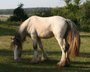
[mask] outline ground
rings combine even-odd
[[[63,72],[90,72],[90,33],[84,32],[80,32],[81,43],[80,50],[80,55],[77,57],[71,59],[71,63],[69,67],[65,67],[61,68],[57,67],[57,63],[60,59],[61,55],[61,51],[57,42],[55,39],[55,38],[48,39],[42,40],[44,47],[45,48],[47,53],[50,60],[49,60],[45,62],[40,62],[36,64],[30,64],[30,61],[33,56],[33,51],[31,39],[27,37],[27,38],[23,45],[23,49],[22,60],[21,62],[17,62],[13,60],[13,50],[14,49],[10,48],[11,39],[15,33],[16,29],[18,29],[18,26],[21,25],[17,22],[18,23],[14,22],[0,22],[0,72],[60,72],[58,71]],[[41,51],[39,48],[39,54],[41,57]]]

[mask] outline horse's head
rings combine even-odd
[[[20,38],[19,39],[16,35],[13,39],[12,37],[11,47],[13,48],[14,58],[14,60],[18,60],[16,61],[20,60],[21,56],[22,48],[22,46]]]

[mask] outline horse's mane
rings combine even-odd
[[[20,33],[16,32],[15,37],[14,35],[14,40],[16,44],[20,45],[21,43],[21,38]]]

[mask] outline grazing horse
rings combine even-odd
[[[30,17],[21,24],[17,32],[12,40],[11,45],[13,46],[14,52],[14,58],[15,60],[19,60],[21,58],[22,48],[22,43],[25,39],[28,34],[32,40],[34,51],[34,56],[31,61],[31,63],[37,63],[39,61],[38,54],[37,44],[39,44],[39,48],[40,47],[42,51],[42,55],[41,59],[46,60],[48,59],[46,52],[43,47],[41,40],[41,38],[45,39],[53,37],[55,37],[61,49],[62,53],[61,59],[59,63],[58,61],[58,66],[65,66],[69,64],[70,60],[70,58],[69,60],[70,56],[77,56],[79,54],[80,42],[80,36],[76,26],[71,20],[67,19],[64,18],[60,16],[44,17],[34,16],[32,16]]]

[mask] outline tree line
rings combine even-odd
[[[59,15],[64,17],[70,19],[75,22],[75,23],[81,31],[85,31],[90,32],[90,1],[88,0],[84,3],[82,4],[81,5],[82,0],[64,0],[66,4],[66,6],[64,7],[50,8],[45,8],[33,10],[30,12],[28,8],[26,11],[24,8],[23,10],[23,4],[20,4],[16,9],[15,8],[13,12],[13,16],[12,16],[7,20],[16,21],[22,21],[26,20],[29,16],[36,15],[45,17],[48,16]]]

